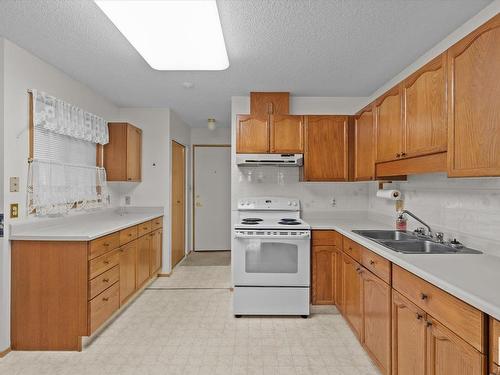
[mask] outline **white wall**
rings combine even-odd
[[[4,238],[0,238],[0,352],[6,350],[10,345],[10,253],[3,244],[7,242]],[[4,173],[4,165],[5,161],[4,150],[4,71],[3,67],[4,63],[4,39],[0,37],[0,154],[2,158],[0,161],[0,212],[6,212],[4,209],[4,184],[5,180]]]
[[[133,124],[142,129],[142,183],[109,183],[110,189],[114,194],[120,196],[120,204],[124,206],[124,196],[131,196],[131,206],[164,206],[163,251],[163,257],[162,272],[167,273],[170,269],[170,250],[169,234],[170,210],[169,194],[170,188],[169,182],[170,160],[170,110],[166,108],[119,108],[119,119]]]
[[[3,41],[4,114],[4,190],[4,212],[8,212],[9,203],[19,203],[19,220],[26,219],[26,192],[28,164],[28,97],[27,90],[31,88],[42,90],[75,104],[108,120],[112,120],[118,118],[118,108],[102,97],[94,93],[89,88],[7,40]],[[1,283],[0,326],[0,351],[6,349],[10,344],[10,246],[5,237],[2,254]],[[10,193],[7,185],[9,176],[20,176],[20,192]],[[6,230],[11,221],[6,217]]]
[[[191,145],[227,145],[231,144],[231,127],[217,127],[212,131],[207,128],[191,128]]]

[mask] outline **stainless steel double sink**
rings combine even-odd
[[[449,243],[442,243],[434,241],[428,237],[416,234],[416,233],[407,231],[387,230],[353,230],[352,232],[360,235],[384,246],[394,251],[406,254],[482,254],[482,252],[477,250],[461,246],[456,246]]]

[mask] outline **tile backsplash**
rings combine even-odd
[[[495,242],[500,240],[500,178],[491,178],[469,179],[464,178],[456,179],[447,178],[445,174],[426,174],[428,175],[408,176],[408,181],[389,184],[385,188],[395,188],[401,190],[405,204],[405,208],[413,212],[433,227],[434,231],[442,231],[449,237],[455,237],[467,245],[500,255],[500,246]],[[369,209],[375,212],[395,217],[395,211],[394,202],[375,197],[378,186],[375,182],[369,184]],[[411,230],[420,225],[410,217],[408,225]]]

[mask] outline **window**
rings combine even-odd
[[[97,162],[97,150],[108,142],[108,132],[107,125],[103,119],[79,108],[47,94],[31,89],[30,96],[31,119],[30,130],[30,163],[28,183],[28,213],[40,216],[66,213],[70,210],[95,208],[104,206],[108,200],[108,195],[105,170]]]

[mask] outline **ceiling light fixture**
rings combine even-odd
[[[216,2],[215,0],[119,0],[114,1],[96,0],[94,1],[141,55],[152,68],[158,70],[223,70],[229,67],[229,63]]]
[[[208,121],[208,129],[211,131],[215,130],[216,126],[216,120],[213,118],[209,118]]]

